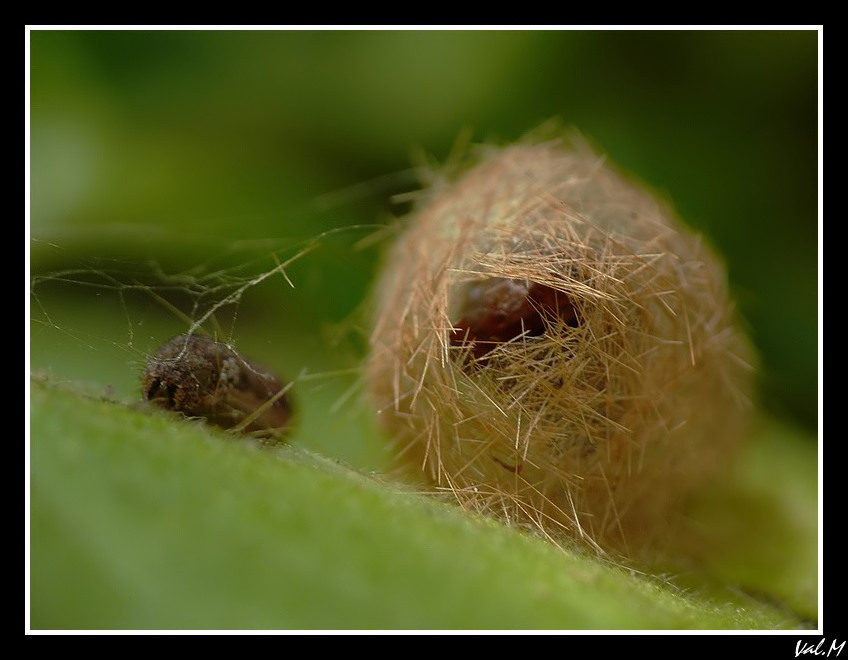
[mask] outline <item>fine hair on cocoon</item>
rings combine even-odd
[[[662,539],[682,501],[725,465],[745,435],[751,389],[751,349],[738,324],[723,265],[705,244],[650,192],[619,174],[580,139],[563,135],[551,140],[528,139],[506,147],[482,147],[471,165],[453,181],[439,183],[423,193],[399,240],[391,248],[378,283],[367,377],[381,423],[395,443],[398,465],[436,490],[451,493],[462,507],[532,529],[555,542],[582,541],[599,550],[632,555]]]

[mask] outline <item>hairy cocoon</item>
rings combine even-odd
[[[554,540],[580,538],[599,548],[630,552],[662,537],[680,501],[724,464],[744,433],[750,378],[748,345],[736,326],[722,266],[705,246],[650,194],[620,176],[586,148],[557,141],[488,149],[458,181],[433,187],[412,215],[404,233],[389,254],[377,290],[377,312],[367,373],[382,423],[396,441],[399,464],[437,488],[451,492],[462,506],[538,530]]]

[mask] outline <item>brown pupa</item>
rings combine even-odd
[[[229,346],[206,337],[186,334],[174,337],[159,348],[149,360],[141,376],[142,395],[155,406],[181,413],[186,416],[201,418],[212,424],[231,431],[240,431],[261,439],[266,444],[276,444],[282,440],[290,425],[292,412],[287,389],[271,370],[245,358]]]

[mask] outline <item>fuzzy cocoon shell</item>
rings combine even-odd
[[[748,345],[737,329],[722,267],[710,251],[649,193],[618,175],[589,149],[550,142],[489,149],[457,182],[431,188],[389,255],[377,291],[377,313],[367,374],[382,422],[397,444],[398,462],[437,488],[451,492],[464,507],[536,529],[552,539],[581,538],[596,547],[629,551],[661,536],[681,499],[723,465],[743,434],[750,377]],[[483,356],[462,320],[480,309],[489,318],[519,314],[517,334],[487,345]],[[532,285],[554,294],[571,312],[569,316],[525,298],[521,314],[492,292],[505,288],[517,298]]]

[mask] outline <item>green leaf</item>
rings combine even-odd
[[[683,589],[671,582],[578,552],[561,549],[541,539],[465,513],[436,498],[415,493],[382,475],[364,474],[299,447],[296,435],[289,446],[271,450],[191,421],[81,394],[35,379],[31,382],[30,507],[30,622],[32,629],[675,629],[778,629],[812,625],[787,607],[725,589],[714,593],[703,587]]]

